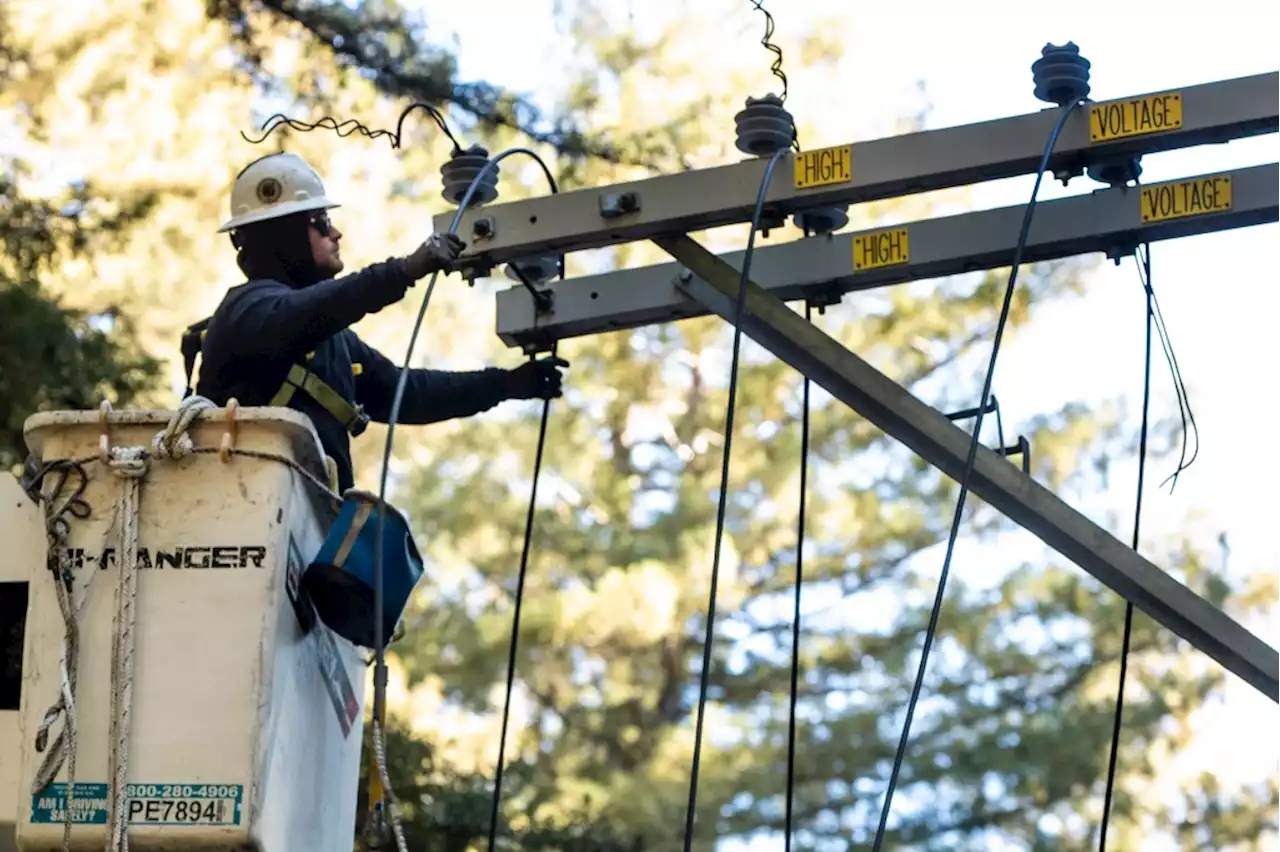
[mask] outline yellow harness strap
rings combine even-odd
[[[300,364],[295,364],[291,368],[283,385],[268,404],[273,407],[286,407],[296,391],[301,390],[305,392],[337,419],[353,436],[361,434],[367,427],[369,418],[362,408],[353,405],[308,369]]]

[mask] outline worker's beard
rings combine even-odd
[[[300,289],[328,277],[316,266],[310,244],[308,214],[300,213],[246,226],[237,230],[236,239],[238,243],[237,263],[248,279],[272,279]]]

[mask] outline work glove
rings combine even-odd
[[[466,245],[464,241],[453,233],[433,233],[423,242],[419,248],[406,258],[407,271],[415,282],[434,272],[449,269]]]
[[[535,399],[548,400],[558,398],[562,395],[562,374],[560,370],[569,366],[568,362],[558,357],[550,357],[540,360],[532,360],[516,368],[507,371],[507,397],[514,400]]]

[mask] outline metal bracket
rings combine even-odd
[[[634,191],[627,191],[619,193],[605,193],[600,196],[599,200],[600,216],[605,219],[614,219],[629,214],[638,212],[642,209],[639,193]]]
[[[1030,475],[1031,456],[1029,441],[1025,436],[1019,436],[1017,443],[1011,446],[1006,446],[1001,414],[997,398],[992,393],[986,407],[982,412],[983,415],[994,413],[996,417],[998,446],[995,452],[1006,457],[1017,455],[1021,456],[1023,474]],[[956,412],[946,414],[947,419],[953,422],[959,420],[976,418],[979,412],[978,408],[974,407]]]

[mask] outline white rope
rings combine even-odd
[[[180,459],[190,454],[214,454],[222,451],[216,447],[196,447],[186,431],[202,411],[217,408],[216,404],[201,396],[193,395],[184,399],[165,430],[155,436],[152,443],[152,457],[174,460]],[[324,482],[293,459],[279,454],[231,447],[229,451],[232,455],[279,462],[300,475],[335,503],[340,505],[343,499]]]
[[[171,460],[181,459],[196,449],[187,431],[202,411],[215,408],[214,403],[204,397],[193,396],[184,399],[164,429],[153,437],[150,455],[144,447],[111,448],[107,463],[110,469],[122,482],[122,491],[117,505],[120,521],[119,567],[120,573],[116,596],[116,615],[112,654],[111,717],[109,762],[108,837],[105,852],[128,852],[128,764],[131,724],[135,645],[139,506],[141,481],[149,473],[150,457]]]
[[[36,751],[44,751],[50,728],[60,715],[65,713],[65,721],[54,742],[37,771],[32,790],[33,796],[46,788],[65,761],[67,767],[66,796],[63,827],[63,852],[70,852],[76,760],[76,734],[78,723],[76,712],[75,697],[79,642],[78,620],[72,603],[72,592],[69,587],[71,574],[63,533],[60,545],[52,556],[56,563],[58,572],[54,579],[58,602],[64,621],[64,636],[59,660],[60,692],[58,700],[47,710],[36,735]]]
[[[387,800],[387,809],[398,852],[407,852],[407,847],[398,813],[398,803],[391,784],[386,764],[385,750],[380,723],[375,718],[372,722],[372,732],[376,763],[383,790]]]
[[[87,485],[88,476],[82,465],[93,459],[79,459],[60,465],[62,476],[54,492],[45,499],[46,530],[49,541],[49,569],[54,578],[59,609],[64,621],[64,633],[59,662],[60,689],[58,699],[46,712],[34,739],[37,752],[45,751],[49,730],[60,715],[66,714],[63,726],[37,771],[32,788],[33,795],[42,792],[54,778],[65,761],[67,768],[67,787],[63,826],[63,851],[70,852],[76,762],[78,721],[75,700],[78,665],[79,635],[78,619],[85,603],[92,575],[86,583],[84,595],[78,605],[74,602],[72,568],[66,548],[69,526],[64,516],[68,513],[74,514],[80,494]],[[56,502],[72,471],[81,477],[80,487],[59,506]],[[42,476],[54,468],[51,464]],[[88,506],[80,501],[86,511]]]
[[[213,402],[201,396],[194,395],[184,399],[164,430],[157,434],[152,441],[151,450],[153,458],[176,460],[185,457],[195,449],[192,440],[188,434],[189,427],[198,417],[201,411],[213,409],[217,407]]]
[[[122,482],[122,490],[118,501],[120,521],[119,576],[116,592],[116,614],[112,653],[111,714],[109,762],[108,833],[107,852],[128,852],[127,819],[127,784],[134,664],[136,615],[139,495],[141,480],[148,474],[149,462],[144,447],[111,448],[107,465]]]

